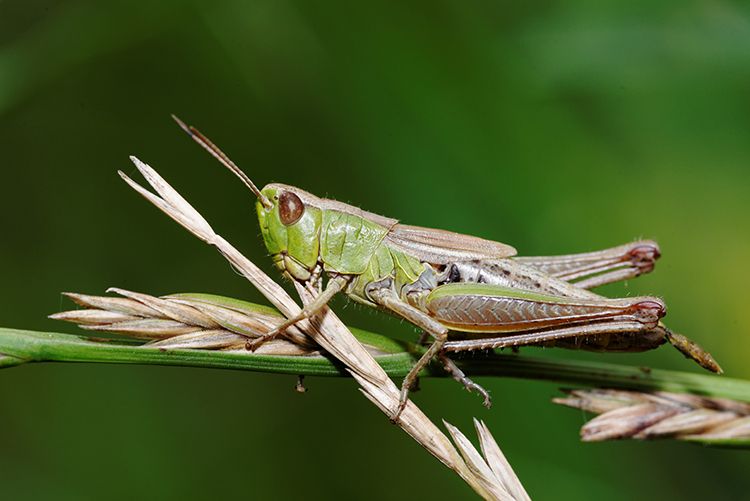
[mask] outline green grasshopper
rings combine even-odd
[[[482,394],[486,406],[490,407],[489,393],[465,376],[447,354],[451,352],[517,347],[526,345],[567,347],[601,351],[642,351],[656,348],[667,341],[708,370],[719,373],[721,369],[711,356],[696,344],[669,330],[660,320],[666,313],[665,303],[657,297],[605,298],[587,289],[649,273],[660,253],[656,242],[640,241],[596,252],[550,257],[515,257],[516,249],[506,244],[442,230],[405,225],[394,219],[370,213],[341,202],[320,198],[298,188],[282,184],[267,184],[262,190],[203,134],[173,117],[190,136],[244,182],[257,198],[256,208],[264,242],[277,268],[288,278],[299,282],[318,294],[297,316],[289,319],[257,341],[248,343],[249,350],[279,335],[290,326],[319,312],[340,291],[356,302],[383,310],[409,321],[434,339],[403,381],[401,392],[401,410],[420,371],[437,356],[451,375],[469,390]]]

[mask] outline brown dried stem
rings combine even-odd
[[[74,293],[63,293],[83,309],[73,310],[49,315],[53,319],[75,323],[83,329],[101,332],[122,334],[133,338],[145,340],[144,347],[171,349],[245,350],[247,341],[264,335],[275,327],[284,318],[272,309],[249,305],[243,302],[201,294],[183,294],[158,297],[111,287],[107,292],[114,292],[124,297],[93,296]],[[288,339],[276,339],[263,344],[255,350],[254,354],[277,355],[310,355],[319,354],[319,347],[296,329],[291,329],[293,342]]]
[[[567,397],[553,399],[555,403],[599,414],[581,428],[581,440],[589,442],[630,438],[639,440],[669,438],[732,446],[747,446],[750,442],[750,404],[734,400],[668,392],[644,392],[607,389],[590,389],[586,390],[570,390]]]

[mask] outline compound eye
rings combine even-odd
[[[285,191],[280,194],[279,201],[279,213],[281,222],[285,225],[291,225],[297,222],[302,216],[304,212],[304,205],[298,196],[294,193]]]

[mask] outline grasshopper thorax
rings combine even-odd
[[[384,237],[398,221],[370,213],[341,202],[317,197],[296,187],[280,184],[269,184],[261,190],[257,206],[259,221],[265,244],[278,267],[291,278],[304,281],[321,270],[331,274],[356,276],[366,273],[373,264],[372,260],[378,251],[382,251]]]

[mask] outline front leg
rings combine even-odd
[[[409,392],[416,381],[421,370],[439,353],[447,339],[449,329],[420,310],[402,300],[392,288],[391,279],[370,285],[367,289],[368,297],[379,306],[405,319],[420,328],[433,337],[434,341],[411,369],[402,383],[398,410],[391,419],[395,421],[401,413],[407,402]]]
[[[302,320],[313,316],[322,310],[333,297],[339,292],[343,290],[350,281],[351,277],[343,275],[337,275],[330,279],[326,285],[325,289],[310,303],[304,306],[298,315],[288,319],[261,337],[247,342],[246,348],[254,351],[264,343],[276,338],[288,328],[293,325]]]

